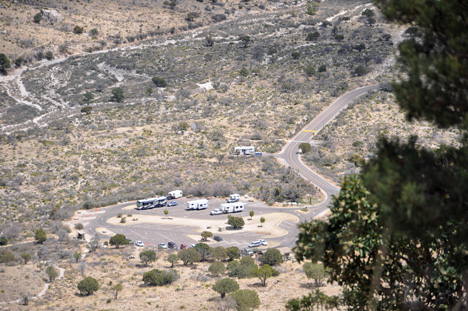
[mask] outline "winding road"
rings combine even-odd
[[[325,211],[331,200],[332,195],[338,194],[339,188],[326,180],[315,172],[305,164],[302,161],[298,153],[297,153],[299,144],[303,142],[310,142],[316,133],[321,130],[324,126],[332,120],[345,108],[351,103],[361,96],[370,91],[379,89],[379,85],[370,85],[355,89],[343,95],[337,99],[323,111],[319,114],[287,143],[282,150],[277,156],[286,165],[293,168],[304,178],[309,181],[321,190],[326,196],[325,201],[313,207],[318,208],[323,207]]]

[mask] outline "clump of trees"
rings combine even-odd
[[[243,218],[241,217],[237,217],[229,215],[228,218],[228,224],[234,228],[234,229],[238,229],[242,228],[245,224],[245,222]]]
[[[164,271],[156,269],[151,270],[151,271],[144,273],[143,278],[143,282],[148,285],[153,286],[160,286],[170,284],[175,280],[178,278],[178,274],[173,270]]]
[[[129,244],[129,242],[126,238],[125,235],[121,234],[117,234],[112,237],[111,237],[109,241],[110,245],[116,246],[116,248],[119,248],[120,246]]]

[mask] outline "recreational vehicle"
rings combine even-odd
[[[177,199],[182,197],[183,195],[183,194],[182,190],[174,190],[169,192],[167,197],[169,198],[167,199]]]
[[[227,203],[221,204],[219,210],[223,212],[224,213],[231,213],[240,212],[244,211],[245,205],[245,203],[239,202],[235,203]]]
[[[251,146],[242,146],[238,147],[235,147],[234,153],[238,155],[251,155],[255,153],[255,147]]]
[[[208,206],[208,200],[204,199],[199,199],[201,200],[188,201],[187,204],[187,209],[190,210],[199,210],[206,209]]]
[[[231,203],[238,202],[240,199],[240,195],[238,194],[231,194],[227,200],[226,199],[227,203]]]

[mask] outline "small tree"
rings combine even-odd
[[[250,219],[252,219],[255,213],[253,212],[255,211],[250,211],[249,214],[250,215]]]
[[[239,73],[242,77],[247,77],[249,74],[249,72],[247,68],[243,67],[242,67]]]
[[[213,233],[209,231],[203,231],[201,234],[202,239],[203,241],[207,241],[209,237],[210,238],[213,237]]]
[[[212,37],[210,36],[206,36],[205,41],[206,39],[206,44],[209,48],[210,47],[214,45],[214,41]]]
[[[261,285],[265,287],[266,285],[266,280],[274,275],[276,275],[279,273],[269,265],[267,264],[265,264],[260,267],[252,270],[252,275],[259,278],[261,282]]]
[[[297,51],[295,51],[291,53],[292,58],[295,60],[299,59],[301,55],[301,53]]]
[[[125,235],[121,234],[117,234],[112,237],[111,237],[109,242],[110,244],[111,245],[116,246],[117,250],[121,245],[126,245],[130,242],[126,239]]]
[[[86,106],[81,109],[81,113],[90,114],[93,109],[94,108],[90,106]]]
[[[123,290],[123,284],[121,283],[119,283],[115,285],[112,288],[113,291],[114,289],[114,296],[117,301],[118,297],[118,293]]]
[[[260,221],[262,227],[265,222],[266,221],[264,217],[262,217],[261,216]]]
[[[177,263],[179,259],[177,255],[175,254],[170,254],[167,259],[171,264],[171,268],[173,268],[176,263]]]
[[[228,224],[232,226],[234,229],[238,229],[243,227],[245,224],[245,222],[243,218],[241,217],[230,217],[228,221]]]
[[[155,269],[148,272],[144,273],[143,278],[143,282],[151,286],[160,286],[168,284],[171,284],[174,280],[176,275],[174,271],[170,270],[172,272]]]
[[[79,282],[77,286],[79,291],[81,295],[90,295],[94,293],[95,291],[99,290],[99,284],[97,280],[91,277],[86,277],[86,278]]]
[[[303,265],[304,272],[306,273],[308,279],[313,279],[315,284],[315,286],[320,286],[322,283],[322,278],[323,280],[326,276],[326,272],[324,268],[323,264],[313,263],[308,262]]]
[[[260,305],[260,300],[258,295],[255,291],[251,290],[239,290],[229,295],[235,300],[237,306],[237,310],[250,310],[257,309]]]
[[[7,245],[9,241],[7,237],[3,235],[3,236],[0,237],[0,245]]]
[[[56,278],[58,275],[57,271],[56,270],[53,266],[48,266],[46,270],[46,274],[47,274],[49,278],[49,282],[53,282]]]
[[[158,87],[165,88],[163,87],[167,87],[168,84],[167,83],[164,79],[157,77],[153,77],[152,80],[154,84]]]
[[[212,256],[217,260],[221,261],[225,259],[227,256],[227,252],[226,248],[225,248],[221,246],[217,246],[219,247],[212,248],[211,253],[212,251]]]
[[[233,246],[226,249],[228,258],[232,261],[232,260],[240,258],[240,251],[238,247],[234,246]]]
[[[99,33],[97,29],[95,28],[94,28],[90,30],[89,33],[91,36],[95,38],[96,36],[97,38],[98,33]]]
[[[246,48],[251,41],[251,40],[250,36],[246,35],[242,36],[238,39],[243,43],[243,47]]]
[[[363,75],[367,74],[367,70],[365,66],[361,65],[359,65],[359,66],[355,68],[354,73],[354,75],[359,76],[365,76]]]
[[[198,252],[193,248],[186,248],[188,249],[183,249],[178,252],[178,258],[183,261],[184,265],[193,264],[193,262],[197,262],[201,260],[201,256],[199,252]]]
[[[47,51],[45,55],[45,57],[47,60],[51,60],[55,57],[54,56],[52,51]]]
[[[82,34],[84,30],[84,28],[77,25],[73,28],[73,33],[78,34]]]
[[[75,224],[74,228],[77,230],[82,230],[84,229],[84,225],[82,223],[79,223]]]
[[[36,230],[35,235],[35,239],[37,243],[41,244],[47,240],[47,235],[44,229],[40,228]]]
[[[283,257],[278,249],[268,249],[263,255],[261,261],[263,265],[268,265],[273,266],[284,262]]]
[[[141,261],[145,263],[146,266],[148,266],[148,263],[151,262],[155,262],[157,258],[156,253],[152,250],[146,250],[148,251],[144,251],[139,254],[140,258]]]
[[[327,68],[325,64],[323,64],[318,67],[318,72],[326,72],[327,70]]]
[[[307,153],[311,151],[311,147],[309,143],[303,142],[305,143],[300,143],[299,146],[299,150],[300,148],[303,154]]]
[[[205,243],[197,243],[194,248],[201,256],[201,261],[204,261],[208,259],[208,257],[210,257],[212,253],[211,252],[211,247]]]
[[[164,213],[165,216],[168,216],[169,212],[166,208],[163,213]]]
[[[94,95],[89,91],[88,91],[84,94],[83,98],[83,102],[87,104],[91,103],[94,98]]]
[[[308,33],[306,37],[306,41],[318,41],[316,40],[320,37],[320,33],[316,31],[314,32]]]
[[[223,263],[220,261],[216,261],[212,263],[208,269],[208,270],[212,275],[217,276],[224,273],[226,269],[224,263]]]
[[[116,87],[111,90],[112,95],[110,99],[110,101],[114,102],[118,102],[119,103],[123,102],[124,98],[124,94],[123,90],[120,87]]]
[[[187,14],[186,20],[189,21],[193,21],[200,16],[199,13],[195,12],[191,12]]]
[[[230,293],[239,290],[239,286],[237,282],[234,280],[229,278],[225,278],[225,279],[218,280],[212,287],[212,289],[220,294],[222,299],[224,299],[226,293]]]
[[[21,67],[24,61],[24,58],[22,57],[18,57],[18,58],[14,60],[15,67],[17,68]]]
[[[42,15],[42,11],[34,15],[33,20],[33,22],[39,24],[42,19],[43,13]]]
[[[315,67],[311,64],[310,64],[305,67],[304,68],[304,73],[309,77],[311,77],[315,75],[316,73]]]
[[[30,261],[28,260],[31,260],[32,256],[30,253],[25,253],[27,252],[21,254],[21,258],[24,260],[24,264],[26,264]]]
[[[92,239],[88,245],[89,250],[92,252],[96,251],[99,247],[100,241],[99,243],[99,238],[97,234],[96,233],[93,239]]]
[[[11,63],[9,59],[4,53],[0,53],[0,72],[3,74],[7,74],[7,68],[8,70],[11,66]]]
[[[73,256],[75,260],[76,264],[81,258],[81,252],[75,252]]]

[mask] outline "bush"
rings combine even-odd
[[[90,106],[86,106],[81,109],[81,113],[90,114],[90,112],[91,112],[93,108]],[[86,208],[84,209],[88,209],[90,208]]]
[[[3,235],[3,236],[0,237],[0,245],[7,245],[9,241],[7,237]]]
[[[167,83],[164,79],[157,77],[153,77],[152,80],[154,84],[158,87],[164,88],[162,87],[167,87],[168,84]]]
[[[97,29],[96,28],[92,28],[94,29],[91,29],[89,33],[92,37],[96,37],[98,34],[99,33]]]
[[[52,51],[48,51],[47,53],[46,51],[45,57],[47,60],[51,60],[55,57],[54,56]]]
[[[47,240],[47,235],[44,229],[40,228],[36,230],[35,235],[35,239],[37,243],[41,244]]]
[[[279,275],[279,272],[271,267],[270,265],[266,264],[258,268],[252,270],[252,275],[259,278],[261,282],[261,285],[265,287],[266,285],[266,280],[271,277],[274,276]]]
[[[73,33],[78,34],[82,34],[84,30],[84,28],[79,26],[75,26],[73,29]]]
[[[148,285],[153,286],[160,286],[168,284],[170,284],[176,279],[177,273],[174,272],[176,271],[164,271],[156,269],[151,270],[151,271],[144,273],[143,278],[143,282]]]
[[[237,306],[237,310],[242,311],[252,310],[258,308],[260,305],[260,300],[258,295],[255,291],[251,290],[239,290],[229,295],[232,297],[235,302]]]
[[[232,261],[232,260],[240,258],[240,251],[238,247],[234,246],[233,246],[226,249],[228,258]]]
[[[363,75],[367,74],[367,70],[365,66],[361,65],[357,67],[356,68],[354,71],[354,75],[359,76],[365,76]]]
[[[220,261],[224,260],[227,256],[227,252],[226,248],[225,248],[221,246],[217,246],[219,247],[212,248],[211,253],[212,251],[212,255],[216,260],[220,260]]]
[[[42,19],[42,12],[38,12],[40,13],[35,14],[33,18],[33,22],[36,23],[38,23],[39,24]]]
[[[227,292],[228,293],[234,292],[238,290],[239,290],[239,286],[237,282],[234,280],[229,278],[225,278],[225,279],[218,280],[212,287],[212,289],[220,294],[223,300]]]
[[[309,153],[311,151],[311,147],[309,143],[302,143],[299,145],[299,149],[301,149],[302,153]]]
[[[201,256],[199,252],[193,248],[186,248],[188,249],[183,249],[178,252],[178,258],[183,261],[184,265],[193,264],[193,262],[197,262],[201,260]]]
[[[112,237],[111,237],[109,242],[111,246],[112,245],[116,246],[116,248],[118,248],[122,245],[126,245],[130,242],[126,239],[125,235],[121,234],[117,234]]]
[[[113,88],[111,92],[112,94],[110,101],[115,102],[119,102],[117,103],[123,102],[124,98],[124,94],[123,90],[119,87],[115,87],[117,88]]]
[[[200,261],[204,261],[208,259],[211,255],[211,247],[205,243],[197,243],[194,248],[200,255],[201,257]]]
[[[17,68],[21,67],[24,61],[23,57],[20,57],[16,59],[15,58],[14,63],[16,68]]]
[[[214,261],[210,266],[208,270],[212,275],[217,276],[224,273],[226,269],[224,264],[220,261]]]
[[[248,278],[252,277],[252,271],[257,268],[257,265],[255,264],[255,260],[249,256],[247,256],[242,258],[240,262],[236,260],[232,261],[227,264],[227,270],[229,271],[228,275],[231,277],[244,278]]]
[[[279,250],[277,249],[268,249],[263,255],[261,261],[263,265],[269,264],[267,265],[273,266],[284,262],[283,257]]]
[[[11,67],[11,63],[9,59],[4,53],[0,53],[0,71],[2,74],[6,74],[7,72],[6,70],[10,68]]]
[[[86,277],[86,278],[79,282],[77,286],[79,291],[81,295],[90,295],[92,294],[99,289],[99,285],[96,279],[95,279],[91,277]]]
[[[148,265],[148,263],[151,262],[155,262],[157,258],[156,253],[152,250],[146,250],[148,251],[144,251],[139,254],[140,260],[144,262],[147,267]]]
[[[308,33],[308,35],[306,37],[306,41],[315,41],[320,37],[320,33],[316,31],[314,32]]]
[[[79,223],[75,224],[74,228],[77,230],[81,230],[84,229],[84,225],[82,223]]]
[[[49,282],[53,282],[56,278],[58,275],[57,271],[56,270],[53,266],[48,266],[46,270],[46,274],[47,274],[49,278]]]
[[[323,264],[312,263],[308,262],[310,263],[305,263],[303,266],[304,271],[306,274],[308,279],[313,279],[315,283],[316,286],[320,286],[322,283],[322,278],[323,280],[326,276],[326,272],[324,268]]]
[[[0,263],[7,263],[12,262],[16,260],[15,256],[13,252],[9,250],[0,250]]]
[[[296,60],[300,58],[301,54],[301,53],[296,51],[291,53],[292,58]]]
[[[326,72],[327,70],[326,65],[324,64],[320,65],[318,68],[318,72]]]
[[[235,229],[237,229],[242,228],[245,224],[245,222],[243,218],[241,217],[229,217],[228,224],[234,228]]]

